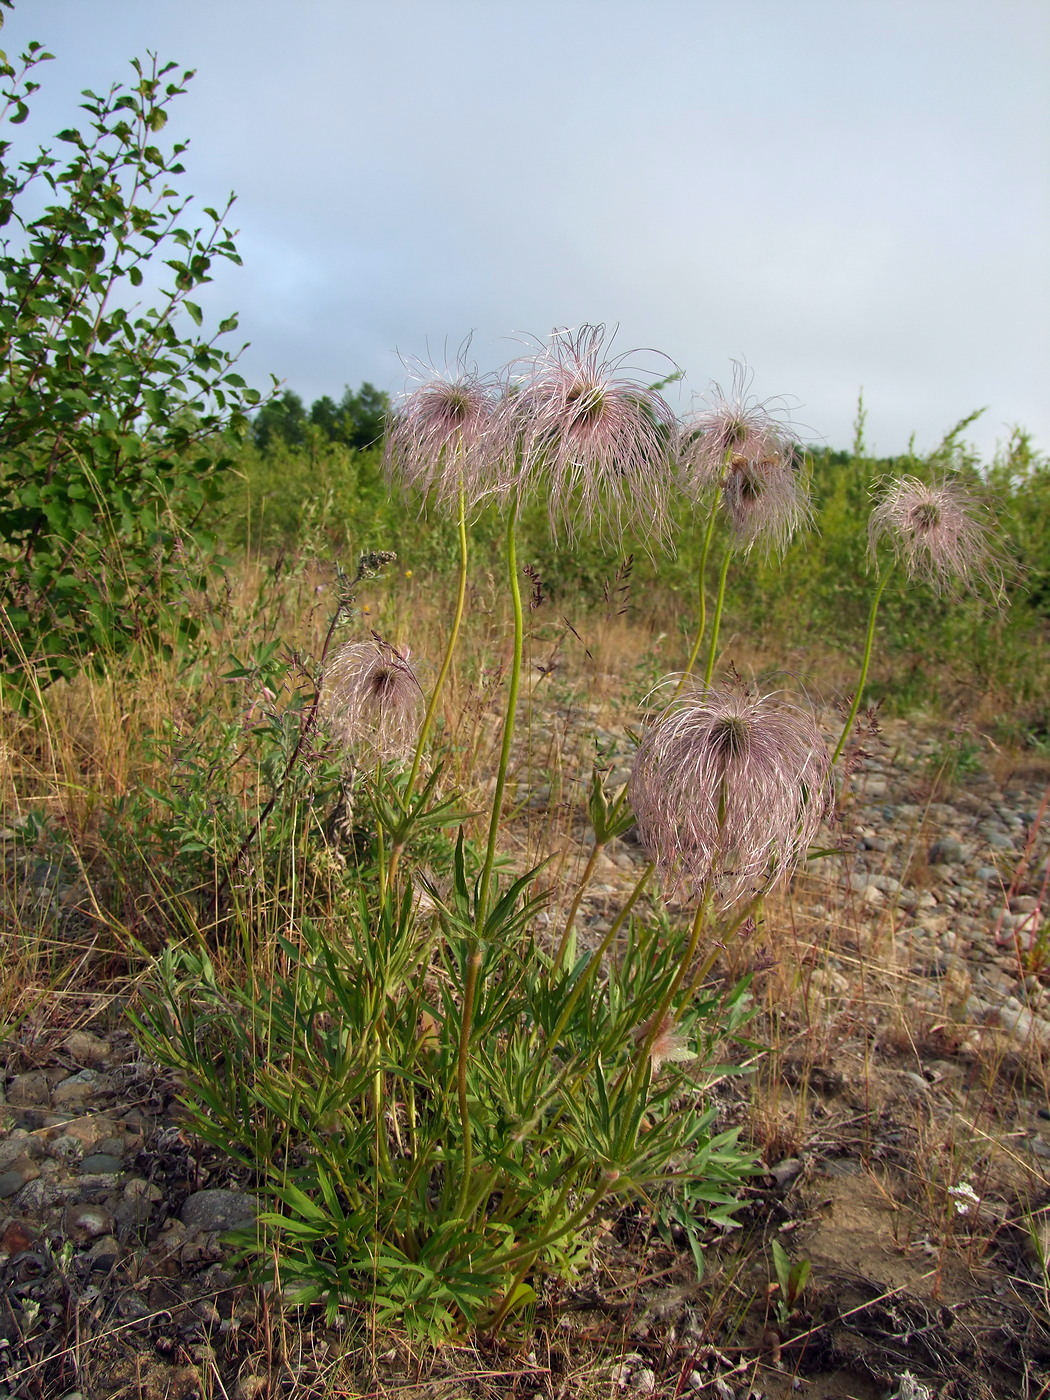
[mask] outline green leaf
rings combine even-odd
[[[199,306],[193,303],[188,300],[184,300],[183,304],[187,312],[196,325],[200,326],[202,324],[203,316],[202,312]]]

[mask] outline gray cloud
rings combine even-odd
[[[730,357],[747,357],[758,393],[794,395],[800,419],[830,443],[847,443],[859,385],[869,402],[869,436],[882,452],[902,451],[912,433],[926,447],[973,407],[989,406],[970,436],[986,451],[1017,421],[1050,440],[1047,258],[1050,13],[1041,0],[930,0],[847,7],[834,0],[649,0],[535,0],[527,7],[468,0],[305,1],[293,9],[270,0],[153,0],[147,7],[118,0],[22,0],[2,34],[9,51],[37,36],[58,55],[37,98],[34,132],[41,138],[72,118],[78,90],[126,76],[125,59],[152,47],[200,70],[168,129],[191,136],[186,187],[208,204],[235,188],[244,270],[222,269],[206,300],[217,312],[240,308],[248,371],[261,383],[271,370],[309,398],[367,378],[395,390],[404,377],[398,354],[439,356],[474,328],[477,358],[492,365],[514,352],[508,334],[597,319],[621,323],[617,344],[658,346],[688,370],[686,396],[728,376]]]

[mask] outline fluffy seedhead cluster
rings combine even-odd
[[[345,749],[366,755],[366,759],[403,760],[412,752],[418,733],[424,695],[407,656],[385,642],[375,639],[344,644],[331,658],[324,673],[320,712],[334,738]]]
[[[676,418],[665,399],[625,368],[626,356],[608,359],[605,326],[586,325],[577,331],[555,331],[543,351],[527,364],[528,375],[518,392],[506,399],[511,435],[518,453],[518,485],[523,495],[539,493],[548,501],[552,527],[573,535],[577,527],[597,526],[618,538],[626,527],[635,528],[643,539],[659,540],[667,531],[669,505],[675,482]]]
[[[645,735],[636,757],[628,789],[641,843],[673,887],[711,896],[721,909],[775,886],[805,853],[832,806],[831,766],[827,748],[810,713],[774,695],[756,695],[740,688],[713,689],[694,685],[674,701]]]
[[[434,497],[446,506],[454,505],[462,489],[469,507],[492,494],[504,454],[496,433],[498,395],[495,383],[460,365],[453,375],[428,378],[403,396],[391,415],[386,436],[386,463],[389,476],[398,483]]]
[[[756,545],[771,552],[782,552],[797,529],[807,521],[810,511],[808,496],[800,474],[796,443],[787,423],[770,408],[770,401],[760,401],[748,394],[748,378],[742,366],[735,367],[731,393],[727,395],[716,384],[710,398],[710,406],[683,424],[680,453],[685,484],[690,494],[698,496],[714,486],[721,490],[723,508],[738,548],[749,550]]]
[[[982,504],[961,480],[946,478],[926,483],[910,475],[887,482],[869,520],[869,549],[874,560],[880,539],[887,538],[910,578],[925,581],[942,593],[955,596],[964,585],[986,589],[998,597],[1003,586],[1003,567],[996,550],[994,530]]]

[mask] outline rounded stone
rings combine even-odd
[[[955,837],[947,836],[934,841],[929,848],[927,858],[930,865],[952,865],[961,863],[966,857],[961,843]]]
[[[16,1194],[26,1183],[26,1179],[19,1170],[8,1170],[0,1174],[0,1199],[7,1198]]]
[[[80,1164],[80,1171],[84,1174],[108,1174],[119,1173],[122,1168],[122,1162],[120,1158],[102,1153],[95,1153],[83,1158]]]
[[[181,1210],[181,1220],[190,1229],[209,1233],[219,1231],[230,1230],[252,1224],[258,1211],[257,1200],[241,1192],[222,1188],[213,1188],[196,1192],[188,1197]]]
[[[63,1216],[63,1224],[66,1237],[80,1244],[111,1234],[114,1227],[114,1219],[109,1211],[97,1205],[81,1205],[68,1207]]]

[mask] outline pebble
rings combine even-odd
[[[199,1191],[189,1196],[185,1202],[181,1214],[181,1221],[191,1229],[210,1233],[238,1228],[252,1223],[258,1211],[258,1201],[244,1193],[227,1189],[215,1188]]]
[[[15,1075],[7,1087],[7,1102],[13,1106],[36,1107],[49,1107],[51,1103],[51,1086],[47,1074],[39,1069]]]
[[[110,1235],[114,1228],[114,1219],[112,1213],[100,1206],[82,1205],[68,1207],[63,1216],[63,1228],[67,1238],[78,1244],[83,1244],[101,1236]]]
[[[80,1030],[70,1033],[62,1043],[65,1051],[76,1063],[85,1066],[93,1066],[103,1063],[112,1057],[111,1043],[89,1032]]]
[[[91,1173],[110,1174],[121,1172],[122,1162],[120,1158],[106,1154],[96,1153],[84,1158],[80,1164],[80,1172],[87,1174]]]
[[[929,864],[950,866],[962,862],[965,857],[963,846],[956,838],[948,836],[940,838],[932,843],[928,850],[927,859]]]

